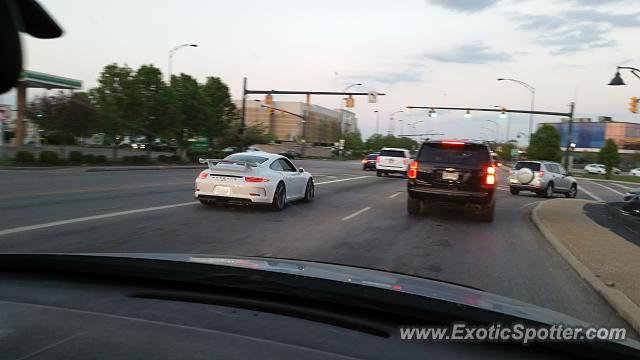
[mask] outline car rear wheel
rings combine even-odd
[[[199,199],[199,201],[202,205],[207,206],[211,206],[213,205],[210,200]]]
[[[513,195],[517,195],[519,194],[519,190],[518,190],[514,188],[510,188],[510,193]]]
[[[495,203],[492,204],[487,206],[485,206],[481,209],[480,218],[483,222],[493,222],[494,218],[495,207]]]
[[[564,195],[568,198],[575,198],[577,195],[577,185],[575,184],[573,184],[570,188],[569,192],[568,192]]]
[[[416,215],[420,214],[421,208],[421,200],[417,199],[414,199],[409,197],[407,201],[407,210],[410,215]]]
[[[553,183],[549,183],[545,190],[543,195],[547,198],[552,198],[554,193],[554,185]]]
[[[303,199],[304,202],[309,202],[313,201],[315,195],[315,191],[314,184],[312,179],[309,179],[306,186],[305,195]]]
[[[272,210],[276,211],[280,211],[284,208],[285,204],[286,196],[286,191],[285,187],[283,183],[279,183],[275,191],[272,202],[271,206]]]

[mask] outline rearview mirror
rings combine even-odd
[[[297,170],[301,173],[303,173],[305,171],[304,168],[300,168]]]

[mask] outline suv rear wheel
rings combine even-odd
[[[495,207],[495,203],[492,204],[487,206],[485,206],[481,209],[480,218],[483,222],[493,222],[494,218]]]
[[[569,192],[568,192],[565,194],[566,198],[575,198],[577,195],[577,185],[575,184],[573,184],[570,188]]]
[[[518,190],[514,188],[510,188],[510,193],[513,195],[517,195],[519,194],[519,190]]]
[[[409,214],[413,215],[417,215],[420,213],[421,209],[421,200],[417,199],[414,199],[409,197],[407,201],[407,210]]]
[[[549,183],[544,192],[544,196],[548,198],[552,198],[554,193],[554,185],[553,183]]]
[[[382,175],[382,172],[379,170],[376,171],[376,176],[379,177],[383,176]]]

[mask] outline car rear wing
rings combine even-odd
[[[237,160],[221,159],[204,159],[200,158],[199,163],[203,164],[207,164],[211,170],[215,170],[217,165],[222,164],[228,164],[235,165],[244,166],[247,170],[252,167],[257,167],[261,165],[256,162],[242,161]]]

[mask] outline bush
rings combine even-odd
[[[55,164],[57,163],[59,158],[57,153],[53,151],[44,151],[40,152],[39,157],[40,162],[47,164]]]
[[[170,158],[169,156],[163,155],[159,155],[157,158],[158,162],[162,163],[166,163],[169,162]]]
[[[107,157],[104,155],[96,155],[94,161],[97,164],[105,164],[107,161]]]
[[[34,160],[34,154],[29,151],[20,151],[16,152],[15,157],[16,162],[26,163],[29,162],[33,162]]]
[[[83,155],[80,151],[71,151],[69,154],[68,158],[71,162],[78,163],[82,162],[84,160]]]
[[[95,161],[95,155],[91,154],[84,154],[83,157],[83,161],[86,163],[93,164]]]
[[[170,161],[175,162],[180,162],[181,160],[180,156],[175,154],[170,156]]]

